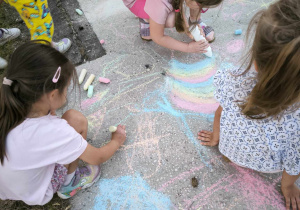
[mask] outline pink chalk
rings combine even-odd
[[[102,83],[107,83],[105,84],[110,83],[110,80],[107,78],[105,78],[99,77],[99,82]]]
[[[100,43],[103,44],[106,42],[102,39],[101,41],[100,39]]]

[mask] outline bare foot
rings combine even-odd
[[[219,144],[219,138],[214,137],[213,132],[203,130],[198,133],[198,138],[201,142],[200,143],[201,145],[210,146],[215,146]]]

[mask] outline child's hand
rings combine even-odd
[[[214,133],[209,131],[208,131],[203,130],[198,133],[198,139],[202,141],[200,143],[201,145],[210,146],[214,146],[218,145],[219,141],[219,136],[214,136]]]
[[[125,126],[123,125],[119,125],[118,124],[117,129],[116,131],[112,133],[112,136],[111,141],[116,141],[119,145],[120,146],[124,143],[126,139],[126,135]]]
[[[294,184],[290,186],[288,186],[286,187],[282,185],[281,188],[283,194],[285,198],[286,205],[286,209],[289,210],[291,205],[292,207],[292,209],[295,210],[300,209],[300,189],[296,186],[298,185]],[[298,209],[297,207],[298,205]]]
[[[201,40],[197,42],[194,41],[189,43],[188,46],[188,53],[203,53],[207,52],[206,49],[207,47],[208,49],[209,45],[207,41],[205,40]]]

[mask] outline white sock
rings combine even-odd
[[[65,177],[64,185],[63,183],[64,186],[68,185],[71,181],[75,174],[75,172],[76,170],[70,174],[66,174],[68,175]]]

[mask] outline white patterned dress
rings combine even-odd
[[[233,71],[229,69],[221,69],[215,74],[214,83],[216,87],[215,97],[223,108],[220,123],[220,138],[219,149],[221,153],[227,157],[233,162],[239,165],[259,171],[270,173],[284,170],[291,175],[298,175],[300,172],[300,108],[292,111],[292,107],[284,112],[280,119],[269,118],[261,120],[254,120],[246,117],[241,113],[241,109],[237,105],[237,100],[244,100],[248,96],[255,84],[256,71],[250,71],[246,74],[241,76],[233,76],[232,74],[239,75],[241,71]]]

